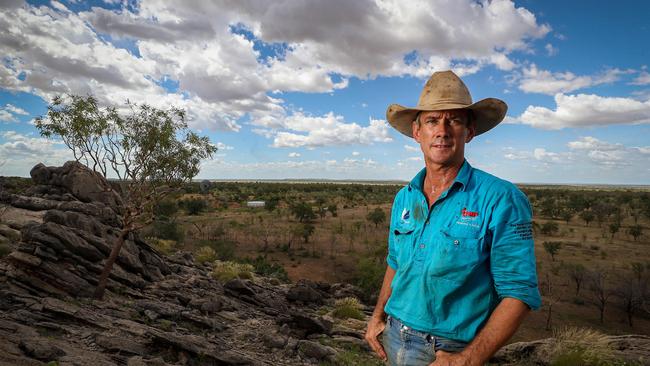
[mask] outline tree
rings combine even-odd
[[[616,290],[615,295],[620,298],[623,304],[623,308],[627,316],[628,324],[631,328],[633,325],[633,316],[642,306],[644,301],[647,285],[647,281],[635,281],[635,274],[628,274],[622,278],[622,280]]]
[[[593,297],[592,303],[599,309],[600,315],[600,322],[603,323],[604,321],[604,314],[606,306],[609,301],[609,298],[613,295],[612,291],[606,283],[607,277],[607,272],[601,269],[597,268],[591,272],[589,276],[589,282],[590,284],[589,289],[592,293]]]
[[[545,222],[541,227],[541,232],[542,234],[551,236],[558,232],[559,228],[557,223],[553,222]]]
[[[642,234],[642,229],[641,225],[637,225],[639,224],[632,226],[628,229],[628,232],[634,239],[635,242],[639,236],[640,237]]]
[[[332,204],[327,207],[327,210],[331,213],[332,217],[337,217],[337,206],[336,204]]]
[[[304,243],[308,243],[309,239],[315,230],[315,228],[312,224],[306,223],[305,223],[296,227],[296,234],[298,234],[298,236],[302,237],[304,241]]]
[[[581,219],[585,221],[585,226],[589,226],[589,223],[595,219],[595,214],[590,210],[583,210],[579,215]]]
[[[575,212],[571,209],[569,208],[565,208],[561,210],[560,216],[565,222],[566,220],[567,225],[569,225],[570,221],[573,216]]]
[[[552,261],[554,261],[554,257],[557,253],[561,247],[561,242],[557,242],[555,241],[549,242],[547,241],[543,243],[544,249],[551,255],[552,259]]]
[[[379,207],[372,210],[374,211],[369,212],[367,216],[367,220],[372,222],[374,223],[376,228],[377,228],[379,224],[383,223],[386,219],[386,215],[384,211],[380,208]]]
[[[581,286],[585,278],[586,274],[585,268],[582,264],[578,263],[574,264],[568,266],[568,271],[569,277],[573,280],[576,285],[576,295],[578,297]]]
[[[616,223],[611,223],[609,226],[609,230],[611,234],[611,239],[613,240],[614,235],[618,232],[620,228],[620,224],[615,222]]]
[[[298,203],[291,205],[290,208],[291,213],[302,223],[304,221],[310,221],[316,218],[316,216],[312,209],[311,205],[304,202],[298,202]]]
[[[153,209],[155,204],[170,194],[179,190],[198,173],[201,160],[211,157],[217,149],[206,137],[201,137],[188,129],[184,111],[173,107],[168,110],[160,110],[145,104],[137,105],[127,102],[129,113],[124,117],[113,107],[102,108],[93,96],[86,97],[71,95],[65,98],[56,96],[48,107],[47,118],[39,117],[34,121],[42,136],[49,138],[58,136],[73,153],[75,159],[107,178],[109,172],[115,175],[121,183],[124,206],[121,214],[122,228],[114,242],[99,279],[95,294],[98,299],[102,299],[109,275],[127,236],[152,222],[154,216]]]

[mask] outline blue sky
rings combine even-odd
[[[650,10],[649,2],[465,1],[425,1],[367,0],[210,2],[198,1],[13,1],[0,4],[0,55],[0,175],[27,176],[34,164],[58,165],[72,157],[60,141],[41,139],[31,121],[45,112],[48,101],[60,94],[95,94],[104,105],[123,105],[126,100],[167,108],[173,105],[187,110],[190,127],[208,136],[220,148],[214,159],[204,162],[198,178],[233,179],[323,178],[328,179],[409,179],[424,165],[416,143],[391,128],[384,119],[388,104],[415,105],[424,82],[435,71],[452,69],[464,79],[476,101],[486,97],[497,97],[509,103],[507,120],[493,130],[472,140],[466,150],[470,163],[500,177],[522,183],[646,184],[650,183],[650,46],[650,27],[646,18]]]

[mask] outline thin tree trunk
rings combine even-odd
[[[122,229],[119,236],[114,243],[113,247],[104,267],[99,279],[98,284],[95,290],[94,294],[94,298],[99,300],[103,299],[103,297],[108,278],[112,270],[112,267],[116,260],[123,245],[124,241],[130,230],[126,229]]]

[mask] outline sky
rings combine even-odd
[[[489,97],[503,99],[509,106],[506,119],[494,129],[473,139],[466,147],[466,158],[473,166],[515,183],[650,184],[650,30],[648,1],[573,1],[357,0],[103,1],[29,1],[3,0],[0,9],[0,175],[27,176],[34,164],[59,165],[73,157],[61,140],[41,138],[33,120],[44,115],[53,97],[66,94],[95,95],[102,105],[124,106],[127,100],[164,109],[174,106],[186,110],[191,129],[209,138],[219,149],[212,160],[203,161],[198,179],[310,179],[409,180],[425,165],[417,142],[392,129],[386,120],[386,108],[392,103],[415,107],[423,85],[434,71],[453,70],[466,82],[474,101]]]

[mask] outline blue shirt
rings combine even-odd
[[[485,323],[502,298],[507,297],[519,299],[533,309],[540,308],[541,298],[538,290],[532,231],[532,212],[527,198],[515,185],[472,167],[465,161],[451,186],[444,192],[429,209],[422,187],[426,172],[425,168],[396,195],[392,209],[387,264],[396,271],[391,285],[392,292],[384,311],[412,328],[438,336],[468,342],[472,340]]]

